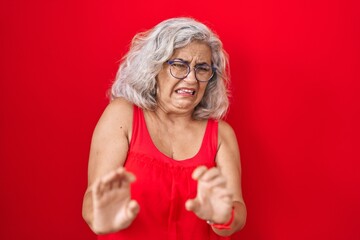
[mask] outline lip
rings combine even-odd
[[[192,88],[181,87],[183,88],[179,88],[175,89],[175,93],[180,95],[187,96],[194,96],[196,93],[196,89]]]

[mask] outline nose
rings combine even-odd
[[[197,83],[197,80],[195,74],[195,69],[190,69],[190,71],[188,75],[182,80],[185,81],[189,83],[193,83],[191,84]]]

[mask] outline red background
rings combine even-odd
[[[360,109],[359,85],[360,75],[360,11],[358,1],[329,0],[325,1],[301,0],[259,0],[226,2],[190,1],[93,1],[1,0],[0,5],[0,22],[1,26],[0,49],[0,131],[0,191],[0,239],[96,239],[81,218],[82,197],[85,190],[88,153],[92,131],[107,102],[105,93],[115,75],[119,61],[128,48],[130,40],[135,33],[149,28],[166,18],[178,16],[192,16],[206,23],[219,34],[230,56],[233,98],[228,120],[233,126],[237,134],[241,151],[243,171],[243,190],[248,209],[248,223],[235,239],[261,240],[298,239],[360,239],[360,175],[359,132]]]

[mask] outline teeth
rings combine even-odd
[[[175,92],[180,93],[188,93],[194,95],[195,93],[195,91],[187,89],[180,89]]]

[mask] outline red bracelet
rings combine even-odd
[[[207,221],[207,223],[211,225],[213,227],[220,230],[228,229],[232,228],[230,226],[234,220],[234,208],[232,208],[231,217],[229,221],[227,223],[221,224],[212,223],[211,221]]]

